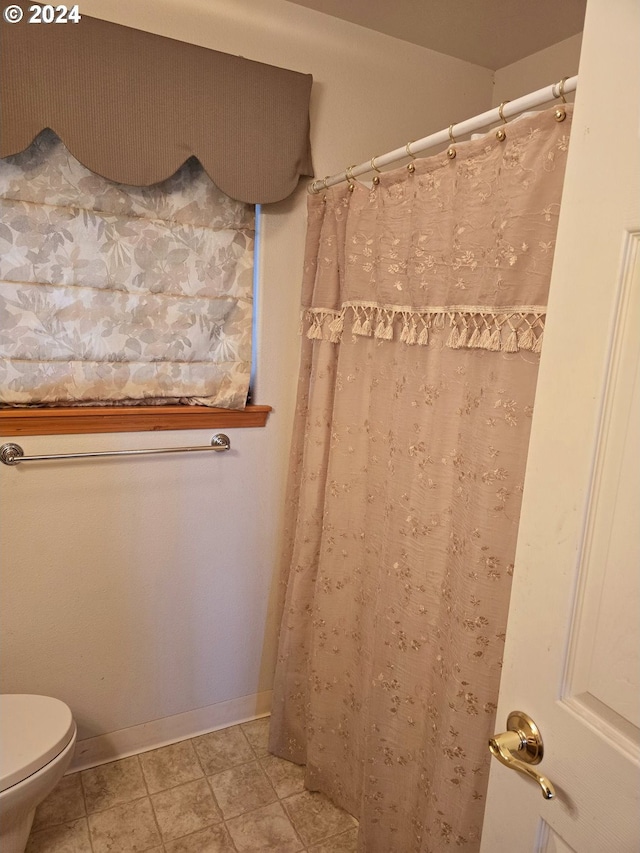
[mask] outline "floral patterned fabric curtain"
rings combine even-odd
[[[377,188],[339,186],[310,199],[304,285],[304,341],[287,510],[289,526],[283,592],[283,614],[272,712],[271,751],[306,766],[306,787],[322,791],[360,820],[359,850],[368,853],[433,853],[462,845],[468,853],[479,848],[489,761],[487,741],[493,730],[529,435],[569,133],[569,119],[559,124],[550,110],[511,123],[502,142],[493,135],[458,145],[455,160],[443,154],[416,161],[413,175],[403,168],[381,176]]]
[[[251,361],[254,206],[230,199],[214,185],[198,163],[190,159],[167,181],[142,189],[113,183],[85,169],[51,131],[44,131],[27,151],[0,161],[0,405],[105,405],[177,403],[243,408],[247,398]]]

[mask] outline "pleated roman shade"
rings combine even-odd
[[[29,5],[25,3],[23,20],[17,24],[0,23],[0,158],[15,154],[27,148],[44,128],[51,128],[75,158],[94,173],[120,184],[145,187],[167,179],[191,156],[196,156],[213,182],[229,197],[252,204],[279,201],[293,192],[301,175],[313,175],[309,137],[309,104],[312,76],[278,68],[82,15],[79,23],[53,24],[29,24]]]
[[[250,381],[252,337],[253,289],[254,207],[222,194],[192,157],[167,181],[141,188],[116,184],[90,172],[72,156],[51,130],[44,130],[29,149],[0,161],[0,406],[102,406],[182,404],[241,409],[245,406]]]

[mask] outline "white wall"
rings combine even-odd
[[[303,185],[293,198],[263,210],[257,401],[275,407],[266,429],[230,430],[231,454],[57,463],[6,468],[0,471],[2,570],[2,691],[53,694],[69,703],[80,726],[80,738],[101,738],[85,742],[85,764],[247,718],[268,708],[277,628],[270,603],[277,578],[283,500],[298,361],[298,319],[300,276],[305,227],[305,189]],[[278,0],[154,0],[153,4],[120,0],[84,0],[81,12],[257,60],[314,74],[312,140],[316,175],[330,174],[488,108],[492,93],[492,72]],[[208,443],[212,431],[20,438],[26,453],[89,451]]]

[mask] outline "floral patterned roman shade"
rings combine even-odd
[[[247,397],[251,360],[254,207],[222,194],[193,157],[165,182],[141,188],[112,183],[83,167],[51,131],[44,131],[26,151],[0,161],[0,404],[6,406],[184,403],[243,409]]]

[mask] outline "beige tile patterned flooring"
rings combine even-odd
[[[350,815],[331,804],[322,794],[305,791],[302,768],[267,753],[268,721],[266,717],[63,777],[54,792],[38,807],[26,853],[235,853],[299,853],[356,853],[357,822]]]

